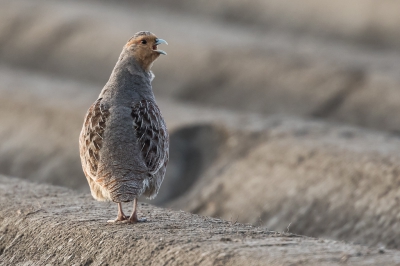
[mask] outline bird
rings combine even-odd
[[[158,45],[169,43],[148,31],[140,31],[133,35],[124,46],[110,77],[97,99],[87,111],[79,138],[79,145],[82,167],[90,188],[92,196],[99,201],[111,201],[118,204],[118,211],[117,218],[107,222],[126,222],[131,223],[144,222],[147,218],[137,218],[137,200],[142,194],[152,199],[157,195],[164,178],[169,158],[169,134],[160,110],[155,100],[151,83],[154,78],[151,68],[155,60],[161,55],[166,55],[165,51],[158,49]],[[124,214],[121,202],[133,202],[133,210],[129,217]]]

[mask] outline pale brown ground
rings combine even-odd
[[[0,176],[0,235],[1,239],[0,250],[0,265],[54,265],[58,264],[77,265],[340,265],[345,262],[354,265],[397,265],[400,261],[400,252],[347,244],[346,243],[300,236],[289,233],[276,233],[262,228],[195,215],[179,211],[158,208],[145,204],[140,204],[140,214],[148,216],[148,222],[133,225],[125,224],[107,224],[106,219],[115,214],[115,205],[97,202],[86,195],[78,194],[65,188],[34,184],[18,179]]]

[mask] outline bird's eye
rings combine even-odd
[[[142,40],[141,43],[143,44],[147,44],[147,41],[146,40]]]

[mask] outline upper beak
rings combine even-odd
[[[157,45],[161,44],[165,44],[168,45],[168,44],[165,40],[157,38],[155,44]]]
[[[155,42],[155,45],[163,44],[167,44],[168,46],[168,44],[165,40],[157,38]],[[157,49],[158,50],[154,50],[160,54],[167,55],[167,53],[165,51]]]

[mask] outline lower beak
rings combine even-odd
[[[157,38],[155,41],[155,45],[164,44],[168,45],[168,44],[165,40]],[[154,51],[159,53],[160,54],[167,55],[167,53],[165,51],[157,49],[158,50],[154,50]]]

